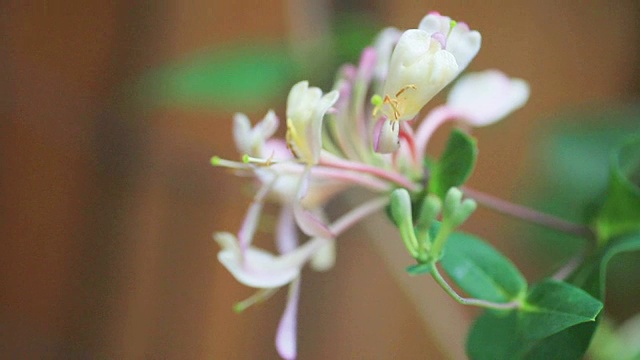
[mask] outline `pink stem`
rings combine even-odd
[[[364,203],[345,214],[330,225],[329,228],[333,235],[337,237],[349,228],[364,218],[381,209],[388,204],[388,197],[379,197]],[[318,249],[324,245],[326,241],[332,241],[333,239],[316,237],[305,243],[296,250],[292,252],[283,255],[283,262],[299,266],[306,262]]]
[[[329,153],[325,152],[321,157],[320,164],[330,167],[363,172],[385,179],[402,186],[411,191],[418,191],[418,186],[403,176],[393,171],[383,169],[365,164],[342,159],[339,158]]]
[[[508,215],[533,223],[540,225],[559,231],[590,239],[594,238],[592,230],[583,225],[570,222],[551,215],[534,210],[527,207],[515,204],[495,197],[485,193],[465,187],[462,187],[463,190],[466,195],[475,200],[480,204],[495,211]]]

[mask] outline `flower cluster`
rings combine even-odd
[[[353,224],[388,205],[393,189],[403,188],[413,193],[422,191],[429,172],[424,168],[427,143],[436,129],[446,121],[457,121],[472,126],[484,126],[493,123],[524,104],[528,98],[528,86],[523,80],[510,78],[498,71],[492,70],[462,76],[452,88],[445,104],[433,108],[420,123],[416,119],[425,105],[464,70],[480,49],[481,41],[480,33],[437,13],[429,13],[417,28],[401,32],[393,27],[383,30],[371,47],[364,49],[358,65],[344,65],[340,70],[333,90],[327,93],[302,81],[293,86],[287,99],[285,139],[272,138],[279,125],[279,118],[271,111],[253,127],[245,115],[237,114],[234,119],[234,137],[242,162],[212,157],[212,165],[227,167],[254,178],[257,190],[240,230],[235,234],[220,231],[213,236],[222,248],[217,258],[239,282],[259,290],[255,295],[237,304],[236,309],[241,310],[264,299],[281,287],[289,286],[288,302],[277,331],[276,346],[280,355],[287,359],[296,357],[296,316],[302,268],[307,264],[314,270],[326,270],[335,263],[335,239]],[[279,254],[268,253],[252,244],[264,203],[270,199],[282,206],[274,236]],[[330,223],[322,209],[329,200],[353,186],[370,190],[372,198]],[[309,238],[300,244],[299,230]]]

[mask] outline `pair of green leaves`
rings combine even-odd
[[[546,279],[529,289],[525,279],[512,262],[479,238],[463,233],[453,233],[447,241],[440,264],[451,280],[467,294],[475,298],[501,304],[516,303],[514,310],[489,310],[477,320],[470,332],[468,340],[468,354],[475,359],[497,359],[542,358],[548,355],[576,353],[572,357],[578,357],[583,354],[590,339],[590,334],[595,327],[595,320],[603,306],[601,302],[583,290],[567,283]],[[477,158],[477,147],[474,139],[460,130],[454,130],[450,136],[442,156],[430,169],[429,191],[443,198],[450,187],[462,185],[471,174]],[[564,336],[568,329],[581,329],[586,335],[573,341],[565,341]],[[419,264],[408,268],[408,273],[417,274],[431,271],[429,266]],[[431,230],[434,237],[438,230],[437,225]],[[574,345],[581,342],[581,346]]]
[[[468,294],[476,298],[498,303],[520,302],[516,309],[508,311],[487,310],[474,324],[468,337],[468,354],[475,359],[577,359],[582,357],[586,351],[597,325],[597,316],[601,312],[603,304],[607,265],[616,254],[640,249],[640,136],[626,142],[613,153],[608,194],[604,203],[596,217],[595,223],[601,246],[570,279],[573,284],[546,279],[527,290],[527,283],[512,263],[493,248],[479,239],[466,234],[454,233],[447,242],[441,264],[451,279]],[[449,188],[463,184],[472,172],[477,156],[477,148],[474,140],[462,131],[454,130],[440,159],[430,167],[429,191],[443,198]],[[412,275],[431,271],[429,266],[416,265],[407,269]]]
[[[477,237],[462,233],[454,233],[447,242],[441,264],[444,270],[455,283],[468,294],[476,298],[499,303],[519,302],[519,306],[512,310],[501,311],[487,310],[473,325],[468,338],[467,350],[470,358],[477,359],[553,358],[559,354],[569,355],[573,351],[576,355],[561,358],[577,358],[583,353],[589,341],[591,328],[595,328],[595,320],[603,306],[601,302],[583,290],[567,283],[550,279],[546,279],[528,289],[527,283],[523,276],[509,260],[492,247]],[[558,335],[574,328],[589,335],[568,340],[558,341]],[[584,342],[581,346],[576,346],[576,342]]]
[[[611,259],[621,253],[640,250],[640,137],[635,137],[625,142],[613,151],[608,193],[595,221],[600,246],[569,279],[572,285],[546,280],[535,286],[527,293],[524,307],[508,314],[487,311],[477,320],[470,332],[468,340],[468,354],[475,359],[579,359],[584,355],[598,324],[595,320],[604,300],[607,268]]]

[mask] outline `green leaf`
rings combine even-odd
[[[432,169],[429,181],[429,191],[436,194],[443,200],[449,188],[462,185],[468,178],[472,172],[476,162],[478,151],[476,144],[476,140],[469,135],[458,129],[454,129],[450,135],[443,154]]]
[[[569,284],[553,280],[545,280],[531,288],[522,308],[508,312],[487,311],[476,320],[469,334],[467,345],[467,351],[471,359],[580,359],[585,352],[595,328],[595,320],[602,308],[602,303],[582,290]]]
[[[596,227],[600,241],[605,242],[613,237],[640,230],[640,136],[635,136],[613,151],[611,159],[611,168],[610,181],[606,200],[596,220]]]
[[[336,51],[336,57],[340,63],[348,62],[357,63],[363,49],[371,45],[373,40],[381,27],[374,19],[359,12],[340,12],[335,20],[332,31],[334,39]]]
[[[524,358],[529,359],[580,359],[586,351],[597,325],[596,319],[604,304],[581,289],[563,282],[552,280],[545,280],[531,290],[527,298],[527,303],[520,315],[520,332],[524,340],[530,344],[526,350]]]
[[[570,327],[546,338],[532,345],[526,352],[523,357],[530,360],[541,359],[555,359],[559,360],[576,359],[582,359],[589,346],[593,335],[598,324],[597,320],[583,323]]]
[[[143,99],[151,106],[168,105],[190,107],[221,108],[226,110],[240,107],[244,110],[263,106],[285,94],[295,75],[296,65],[283,44],[259,45],[252,44],[244,46],[240,45],[212,50],[174,64],[158,68],[147,74],[138,85],[138,90]]]
[[[453,233],[449,238],[444,249],[444,255],[441,260],[442,267],[449,276],[460,288],[473,297],[494,302],[509,302],[520,298],[527,290],[526,280],[510,260],[505,257],[492,247],[480,239],[471,235],[463,233]]]
[[[532,288],[526,299],[525,304],[521,312],[520,324],[525,339],[534,341],[542,339],[574,325],[595,320],[603,306],[601,302],[583,290],[567,283],[551,280],[545,280]]]
[[[574,285],[578,286],[594,297],[604,301],[605,293],[606,272],[609,261],[618,254],[626,252],[640,250],[640,233],[615,239],[609,242],[606,247],[601,249],[584,264],[570,279]],[[585,323],[571,327],[548,338],[532,347],[528,353],[532,359],[576,359],[581,358],[588,348],[591,339],[598,325],[598,321]]]
[[[517,311],[511,311],[507,313],[503,313],[491,311],[485,311],[481,316],[477,318],[471,328],[467,339],[466,350],[470,359],[483,360],[511,360],[518,359],[513,355],[518,354],[521,343],[517,329]]]

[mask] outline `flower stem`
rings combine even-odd
[[[519,308],[522,304],[518,301],[513,301],[506,303],[498,303],[480,299],[472,298],[465,298],[458,294],[447,282],[440,273],[435,263],[431,263],[431,274],[440,287],[450,296],[460,304],[500,310],[505,310]]]
[[[516,204],[497,198],[493,196],[464,186],[463,190],[466,195],[475,200],[479,204],[500,213],[562,232],[591,240],[595,239],[595,235],[591,229],[585,225],[573,223],[549,214],[543,213],[521,205]]]
[[[367,173],[392,182],[396,184],[404,187],[410,191],[417,191],[419,186],[400,174],[393,171],[383,169],[362,163],[352,161],[339,158],[327,152],[323,152],[322,156],[320,160],[320,165],[330,167]]]
[[[440,229],[439,229],[436,237],[433,242],[430,254],[433,259],[439,259],[442,254],[442,250],[448,238],[454,230],[451,226],[446,220],[442,222]]]

